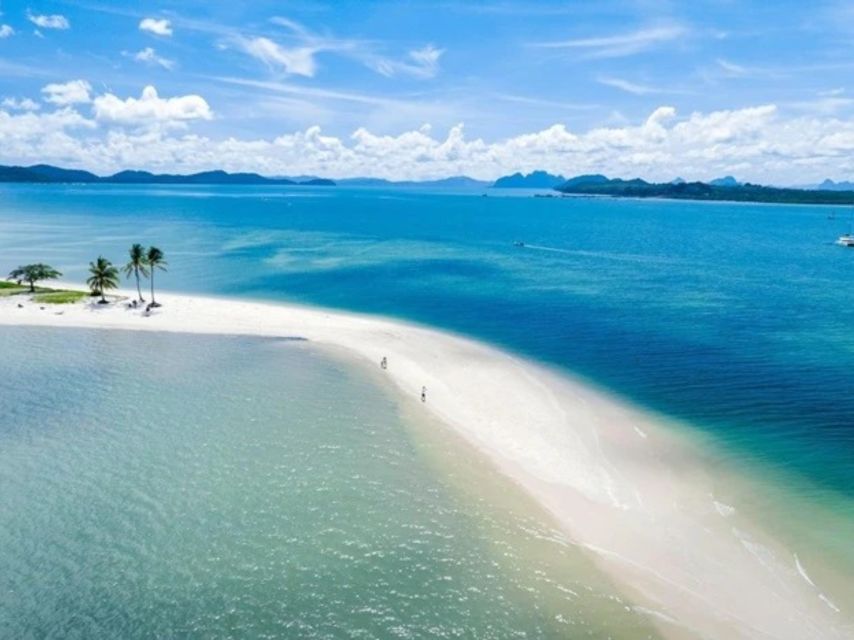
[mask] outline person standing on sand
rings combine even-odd
[[[423,403],[426,402],[426,396],[427,390],[426,386],[422,386],[421,395],[421,400]]]
[[[383,370],[386,370],[387,368],[387,358],[384,356],[381,361],[380,365]]]

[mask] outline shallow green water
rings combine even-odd
[[[404,424],[398,404],[357,370],[320,355],[301,342],[240,338],[57,329],[4,328],[0,333],[3,370],[0,393],[0,638],[377,638],[652,637],[647,621],[633,612],[579,552],[493,472],[435,426]]]

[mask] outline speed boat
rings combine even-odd
[[[850,233],[840,236],[837,241],[837,244],[842,246],[854,248],[854,235]]]

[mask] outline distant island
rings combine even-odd
[[[453,176],[451,177],[433,180],[413,181],[394,181],[380,178],[362,177],[340,179],[335,182],[339,185],[344,186],[375,187],[419,187],[442,188],[482,188],[490,186],[491,182],[478,180],[467,176]]]
[[[555,188],[563,194],[641,198],[654,198],[717,201],[754,202],[789,204],[814,204],[845,205],[854,204],[854,191],[808,190],[804,189],[763,186],[749,183],[739,183],[730,177],[709,182],[685,182],[651,183],[639,178],[628,180],[618,179],[610,179],[601,174],[576,176]]]
[[[499,178],[492,186],[495,188],[519,188],[542,189],[552,189],[566,182],[566,178],[561,175],[554,175],[542,170],[538,170],[525,175],[518,172],[511,175]]]
[[[91,183],[114,184],[207,184],[238,185],[279,185],[334,186],[334,181],[322,178],[312,178],[299,181],[288,178],[269,178],[253,173],[229,173],[222,170],[217,170],[185,175],[181,174],[156,174],[146,171],[125,170],[109,176],[100,176],[84,170],[68,169],[43,164],[26,167],[0,165],[0,182],[39,183]]]
[[[823,182],[817,185],[813,185],[805,188],[813,190],[836,191],[854,191],[854,182],[844,181],[836,182],[830,179],[825,179]]]
[[[566,195],[574,195],[695,200],[803,204],[854,205],[854,182],[835,182],[827,178],[821,184],[798,187],[774,187],[741,182],[730,175],[704,182],[698,181],[688,182],[680,177],[666,183],[648,182],[640,178],[629,179],[609,178],[600,174],[581,175],[567,180],[562,176],[539,169],[525,175],[519,172],[499,178],[493,182],[480,180],[463,175],[431,180],[415,180],[397,181],[380,178],[360,177],[335,180],[311,176],[285,177],[268,177],[248,172],[229,173],[223,170],[214,170],[189,174],[160,174],[139,170],[124,170],[108,176],[100,176],[86,170],[62,168],[46,164],[28,166],[0,166],[0,183],[166,185],[268,185],[291,186],[331,186],[457,189],[515,188],[546,189]]]
[[[743,184],[737,180],[732,176],[725,176],[725,177],[714,179],[709,181],[708,184],[712,186],[721,187],[737,187]]]

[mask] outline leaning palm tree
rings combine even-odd
[[[154,286],[154,274],[157,269],[165,271],[167,263],[164,258],[164,254],[159,248],[152,246],[147,250],[146,259],[148,267],[150,270],[151,304],[152,307],[158,307],[161,305],[155,301]]]
[[[104,293],[109,289],[117,289],[119,282],[119,274],[118,270],[110,261],[100,255],[95,262],[90,262],[89,271],[92,275],[87,279],[87,283],[94,295],[100,295],[101,298],[98,304],[108,304]]]
[[[22,282],[27,282],[30,288],[30,292],[35,292],[35,283],[39,281],[59,278],[63,275],[51,266],[40,263],[35,264],[23,265],[11,271],[7,279],[16,281],[20,284]]]
[[[147,260],[145,250],[142,245],[137,243],[132,245],[129,251],[129,255],[130,259],[123,269],[124,273],[128,279],[132,272],[135,277],[138,294],[138,298],[139,302],[146,302],[142,296],[140,285],[140,274],[145,277],[148,277]]]

